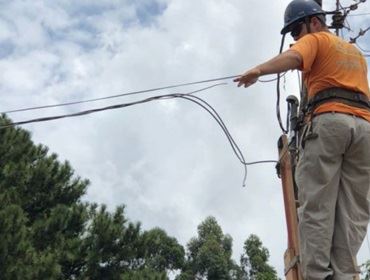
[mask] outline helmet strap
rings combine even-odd
[[[311,33],[310,22],[310,17],[305,17],[304,21],[305,19],[305,21],[307,32],[307,33]]]
[[[286,34],[285,32],[282,36],[280,47],[279,52],[279,54],[281,54],[283,50],[285,40]]]

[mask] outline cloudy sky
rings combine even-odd
[[[1,111],[33,106],[61,103],[108,96],[132,91],[235,75],[277,54],[280,44],[284,9],[289,1],[253,0],[108,0],[54,1],[22,0],[0,1],[0,77]],[[242,187],[243,169],[218,124],[201,108],[184,100],[162,100],[123,109],[99,113],[82,117],[26,125],[22,126],[32,133],[34,142],[46,145],[63,160],[69,160],[79,176],[92,180],[85,199],[94,202],[107,204],[112,211],[117,205],[125,204],[128,216],[132,221],[141,221],[144,229],[160,226],[184,245],[196,232],[197,225],[209,215],[215,216],[225,232],[234,238],[234,258],[238,261],[245,239],[252,233],[257,234],[271,253],[270,263],[278,269],[279,275],[283,277],[283,255],[286,248],[286,230],[280,181],[276,175],[274,163],[248,167],[247,187]],[[227,84],[198,93],[218,111],[248,161],[277,159],[276,142],[281,133],[275,115],[276,92],[274,83],[259,83],[248,89],[239,89],[228,79]],[[146,98],[152,95],[192,91],[213,83],[133,96],[66,107],[10,114],[14,121],[68,113]],[[344,31],[345,38],[353,37],[370,25],[370,15],[348,17],[352,32]],[[282,82],[282,101],[289,94],[298,94],[297,73],[291,72]],[[370,50],[370,32],[357,41],[363,49]],[[352,15],[370,12],[370,3],[364,3]],[[360,262],[370,258],[370,253],[366,243],[360,254]],[[324,0],[324,9],[334,9],[335,0]],[[355,2],[342,0],[343,7]]]

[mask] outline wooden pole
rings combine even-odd
[[[285,212],[288,236],[287,243],[288,247],[284,255],[285,270],[284,272],[287,280],[303,280],[301,273],[299,259],[299,249],[298,228],[297,205],[295,197],[293,176],[291,158],[287,136],[285,134],[280,137],[278,142],[279,156],[279,165],[280,175],[282,183]]]

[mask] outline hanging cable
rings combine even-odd
[[[369,27],[363,30],[361,28],[357,36],[353,38],[352,39],[351,37],[349,42],[352,43],[357,43],[357,39],[365,35],[366,33],[366,32],[370,30],[370,25]]]
[[[246,185],[247,173],[247,166],[256,164],[261,163],[275,163],[278,161],[271,160],[267,160],[251,162],[246,162],[244,156],[242,152],[227,128],[224,122],[220,116],[214,108],[208,103],[204,100],[197,96],[192,95],[195,93],[207,90],[219,86],[227,84],[225,83],[219,83],[187,93],[177,93],[162,95],[155,96],[144,99],[138,101],[120,104],[78,112],[76,113],[55,116],[39,118],[28,120],[15,122],[0,126],[0,129],[3,129],[14,126],[38,122],[42,122],[65,118],[75,117],[94,113],[102,111],[122,108],[140,104],[145,103],[156,100],[167,99],[179,98],[187,100],[192,102],[196,104],[206,110],[216,121],[223,131],[226,136],[233,151],[233,152],[244,167],[243,187],[247,186]]]
[[[363,48],[357,43],[356,42],[356,46],[364,53],[370,53],[370,50],[367,50]]]
[[[0,112],[0,114],[8,114],[12,113],[43,109],[74,105],[93,102],[110,99],[127,96],[158,91],[162,90],[169,89],[186,86],[212,82],[231,79],[241,76],[239,75],[234,75],[230,76],[205,80],[193,82],[185,83],[155,88],[136,91],[128,92],[120,94],[109,96],[91,99],[77,101],[73,102],[69,102],[54,104],[45,105],[32,107],[28,107],[24,108],[8,110],[6,111]],[[265,83],[271,82],[276,80],[276,78],[269,80],[259,80],[260,82]]]
[[[277,80],[276,87],[277,93],[276,112],[279,125],[284,134],[286,134],[288,131],[284,128],[281,117],[280,106],[280,94],[281,96],[280,89],[280,83],[281,73],[278,73],[277,76]],[[283,49],[285,38],[285,33],[282,37],[279,53],[280,54],[281,54]]]
[[[199,81],[179,84],[148,89],[136,91],[128,92],[120,94],[109,96],[90,99],[77,101],[73,102],[69,102],[56,104],[45,105],[41,106],[29,107],[18,109],[9,110],[0,112],[0,114],[6,114],[18,112],[28,111],[42,109],[58,107],[74,105],[78,104],[87,103],[110,99],[127,96],[140,94],[168,89],[171,89],[185,86],[201,84],[230,79],[235,78],[241,75],[234,75],[232,76],[222,77]]]
[[[350,17],[357,16],[361,16],[370,15],[370,13],[360,13],[362,14],[357,14],[347,15]]]
[[[128,92],[119,94],[96,98],[62,103],[45,105],[39,106],[22,108],[18,109],[14,109],[0,112],[0,114],[8,114],[12,113],[29,111],[36,110],[51,108],[67,106],[99,101],[102,100],[110,99],[127,96],[157,91],[174,88],[205,83],[215,82],[218,81],[231,79],[241,76],[239,75],[233,75],[235,76],[230,76],[199,81],[195,82],[185,83],[169,86],[155,88]],[[262,83],[267,83],[272,82],[276,80],[276,78],[269,80],[258,80]],[[285,71],[284,75],[287,73]]]
[[[109,110],[117,109],[131,106],[148,102],[155,100],[162,99],[166,99],[178,97],[179,93],[175,93],[173,94],[169,94],[154,96],[142,100],[126,103],[113,105],[105,107],[98,108],[82,111],[75,113],[68,114],[55,116],[32,119],[23,121],[14,122],[7,125],[0,126],[0,129],[12,126],[27,124],[31,123],[48,121],[65,118],[75,117],[94,113],[102,111]],[[227,84],[225,83],[220,83],[187,93],[184,95],[190,95],[194,93],[202,91],[218,86]]]
[[[263,83],[267,83],[275,81],[277,81],[278,78],[277,77],[275,78],[266,80],[262,80],[258,79],[259,82]],[[287,74],[287,71],[285,72],[280,76],[283,77]]]

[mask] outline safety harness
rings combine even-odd
[[[306,112],[312,112],[320,105],[327,102],[334,102],[332,101],[343,103],[352,106],[364,109],[370,110],[370,104],[369,97],[362,93],[349,90],[341,88],[328,88],[317,93],[314,97],[310,98],[307,104],[306,108]]]
[[[327,102],[337,102],[345,104],[351,106],[363,109],[370,110],[370,103],[369,99],[365,94],[341,88],[329,88],[319,92],[309,99],[300,116],[296,130],[300,134],[298,147],[302,147],[304,148],[306,140],[313,139],[318,137],[317,133],[313,132],[312,120],[315,115],[316,108],[321,105]]]

